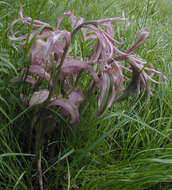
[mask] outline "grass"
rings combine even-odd
[[[135,33],[145,26],[151,28],[151,36],[136,52],[142,57],[149,61],[154,63],[156,68],[165,73],[169,79],[167,84],[158,86],[156,84],[153,89],[154,95],[146,108],[143,108],[145,96],[141,97],[134,105],[131,98],[123,103],[115,105],[109,110],[103,118],[95,119],[93,117],[95,101],[93,96],[90,99],[90,105],[82,112],[79,126],[73,127],[59,119],[59,114],[55,112],[58,122],[53,136],[49,138],[47,149],[53,144],[55,145],[56,158],[49,161],[49,150],[44,150],[43,169],[45,189],[96,190],[143,190],[172,190],[172,89],[172,79],[171,75],[172,71],[171,57],[172,47],[172,26],[171,22],[172,18],[172,6],[169,1],[151,0],[141,0],[143,1],[131,0],[118,1],[110,0],[106,1],[102,0],[84,0],[80,1],[76,0],[67,1],[43,0],[18,0],[14,1],[8,0],[0,1],[0,144],[0,189],[9,190],[35,190],[37,186],[36,182],[37,180],[36,172],[31,169],[32,161],[34,157],[34,150],[29,151],[28,145],[35,139],[31,139],[32,125],[32,115],[29,109],[22,105],[19,97],[20,93],[19,88],[10,88],[9,83],[10,79],[17,75],[24,64],[28,64],[28,60],[25,56],[22,50],[18,48],[17,44],[7,39],[7,32],[12,21],[19,16],[18,10],[19,4],[23,4],[24,8],[24,15],[28,15],[47,22],[53,25],[61,14],[67,10],[71,10],[75,15],[84,17],[87,20],[119,16],[129,18],[131,25],[127,30],[123,30],[124,24],[117,24],[117,37],[125,40],[126,42],[120,49],[125,49],[131,45],[135,37]],[[76,38],[75,45],[76,48],[75,53],[80,53],[82,49],[81,45]],[[64,25],[68,25],[67,20]],[[23,26],[19,25],[17,27],[21,28]],[[30,90],[28,85],[26,90]]]

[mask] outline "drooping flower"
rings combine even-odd
[[[69,99],[61,98],[62,99],[57,99],[53,101],[49,104],[49,108],[51,106],[61,106],[68,114],[69,112],[72,118],[73,119],[69,122],[72,124],[75,123],[79,121],[79,113],[76,105],[72,103]]]
[[[29,69],[25,68],[19,76],[12,81],[22,80],[33,84],[33,92],[29,104],[30,106],[42,104],[46,101],[48,106],[58,106],[62,107],[61,113],[64,115],[71,115],[72,118],[71,123],[79,122],[79,114],[78,107],[82,101],[88,101],[91,94],[95,83],[99,92],[97,112],[96,111],[97,116],[103,115],[107,109],[111,107],[113,103],[120,102],[135,93],[139,96],[141,92],[147,92],[147,103],[152,95],[151,86],[151,81],[158,84],[161,83],[153,79],[154,75],[158,75],[165,80],[167,80],[166,76],[155,69],[152,63],[148,63],[132,53],[150,36],[149,28],[142,28],[137,34],[140,38],[127,50],[120,50],[120,45],[125,42],[116,40],[113,22],[125,22],[127,27],[130,25],[128,19],[119,17],[96,20],[85,22],[83,18],[81,17],[76,18],[70,11],[64,13],[58,18],[54,28],[47,23],[38,20],[34,20],[30,17],[24,17],[22,7],[20,7],[20,17],[12,22],[9,32],[9,39],[16,41],[21,41],[21,45],[24,46],[30,45],[29,53],[30,59],[30,64]],[[75,57],[70,54],[70,50],[72,50],[72,42],[78,31],[81,31],[84,42],[93,41],[95,45],[92,49],[92,54],[87,58]],[[25,34],[20,36],[16,36],[14,30],[14,25],[19,22],[21,22],[25,25],[32,28],[31,34]],[[60,26],[65,17],[69,17],[71,21],[72,31],[64,30],[60,30]],[[83,75],[87,81],[87,75],[82,71],[86,70],[92,77],[92,81],[89,86],[80,86],[79,80],[83,80]],[[126,88],[124,88],[125,76],[123,70],[131,72],[132,76]],[[45,89],[44,80],[49,82],[47,89]],[[83,94],[86,90],[88,94]],[[23,74],[23,71],[27,71],[28,72]]]

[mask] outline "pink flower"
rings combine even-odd
[[[32,30],[31,34],[26,34],[16,37],[14,30],[14,25],[20,22],[29,27],[31,27],[32,17],[24,17],[22,7],[20,7],[20,17],[12,22],[9,32],[9,39],[16,41],[21,41],[21,46],[30,46],[29,52],[30,60],[30,64],[29,68],[24,70],[28,73],[21,76],[24,78],[17,77],[16,81],[20,78],[20,80],[24,80],[33,84],[33,93],[30,100],[30,106],[42,104],[48,100],[48,106],[58,106],[62,107],[62,114],[71,115],[71,123],[79,122],[79,112],[78,108],[81,102],[87,102],[94,91],[95,83],[99,92],[98,101],[97,116],[103,115],[107,109],[111,107],[113,103],[124,100],[134,93],[136,93],[138,98],[141,92],[147,92],[147,103],[152,95],[151,88],[151,82],[159,84],[161,83],[153,79],[154,75],[157,75],[167,81],[167,77],[163,74],[155,69],[152,63],[148,63],[132,53],[150,36],[149,28],[142,28],[138,34],[139,38],[129,49],[124,51],[120,50],[120,46],[123,42],[117,40],[115,35],[113,23],[116,22],[125,22],[127,27],[130,25],[128,19],[119,17],[103,19],[86,22],[80,17],[77,19],[72,12],[66,12],[58,18],[54,28],[47,23],[37,20],[33,20]],[[92,54],[86,59],[84,58],[71,56],[70,51],[73,47],[72,41],[79,30],[81,31],[84,43],[85,45],[89,40],[94,41],[95,46],[92,49]],[[67,15],[71,21],[72,31],[60,30],[59,28],[63,20]],[[131,72],[132,76],[128,86],[124,89],[125,75],[123,71],[124,70]],[[89,83],[87,82],[90,75],[92,80],[89,85],[81,85],[82,82]],[[47,89],[45,89],[44,78],[48,83]],[[83,79],[87,81],[81,81]],[[60,94],[62,96],[58,98]]]

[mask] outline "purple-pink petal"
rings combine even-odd
[[[58,29],[62,21],[66,16],[70,17],[72,25],[73,28],[76,22],[76,18],[71,11],[69,11],[64,13],[58,18],[58,20],[55,27],[56,31]]]
[[[79,113],[76,105],[73,104],[69,99],[61,98],[59,99],[54,100],[47,106],[60,106],[67,112],[71,115],[72,119],[70,122],[72,124],[73,124],[79,121]]]
[[[68,74],[72,74],[80,72],[82,70],[88,70],[90,72],[98,86],[99,86],[99,78],[97,74],[91,66],[86,64],[80,63],[72,63],[68,64],[64,64],[62,67],[62,72],[67,75]]]
[[[46,89],[38,91],[37,91],[33,93],[29,102],[29,106],[33,106],[41,104],[47,100],[49,95],[49,91]]]
[[[48,80],[50,79],[50,74],[47,72],[45,70],[41,65],[31,65],[29,69],[29,71],[40,76],[41,77],[42,77]]]
[[[77,90],[72,91],[70,95],[69,94],[69,99],[74,105],[78,105],[83,99],[83,94],[81,89],[77,89]]]
[[[138,34],[140,37],[140,38],[131,48],[126,51],[127,54],[130,54],[142,44],[145,40],[149,38],[150,35],[149,30],[148,28],[146,28],[142,29]]]
[[[125,22],[126,22],[128,26],[129,24],[129,22],[127,18],[124,18],[116,17],[114,18],[109,18],[105,19],[95,20],[95,22],[100,24],[112,22],[122,22],[120,21]]]

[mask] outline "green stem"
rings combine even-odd
[[[40,190],[43,190],[43,183],[42,170],[42,166],[41,162],[42,158],[42,152],[43,136],[43,127],[41,119],[40,120],[37,131],[37,143],[36,147],[37,161],[37,168],[39,179],[39,184]]]
[[[42,150],[41,147],[38,153],[38,164],[37,162],[38,166],[37,164],[38,169],[39,181],[40,190],[43,190],[43,183],[42,170],[41,160],[42,158]]]

